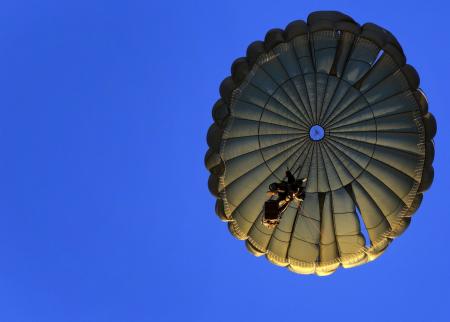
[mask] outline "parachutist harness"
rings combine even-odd
[[[264,214],[262,222],[266,227],[271,228],[275,227],[280,221],[282,215],[292,201],[297,201],[300,207],[304,199],[304,184],[307,180],[307,178],[300,179],[296,179],[289,170],[286,173],[287,181],[276,182],[270,184],[268,194],[270,195],[270,199],[265,202],[264,207]]]

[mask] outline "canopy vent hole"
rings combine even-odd
[[[311,127],[309,133],[311,140],[315,141],[319,141],[323,139],[325,135],[325,132],[322,126],[318,125],[315,125]]]

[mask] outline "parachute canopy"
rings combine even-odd
[[[208,184],[212,194],[217,197],[216,214],[227,223],[233,236],[246,241],[247,248],[256,256],[264,255],[274,264],[287,267],[296,273],[326,275],[331,274],[340,266],[353,267],[374,259],[384,252],[390,242],[407,228],[423,197],[422,193],[429,188],[433,180],[434,136],[436,132],[436,121],[428,110],[427,99],[419,87],[419,76],[413,67],[407,64],[400,44],[390,32],[372,23],[360,26],[350,17],[338,12],[314,12],[304,21],[294,21],[283,30],[274,28],[267,33],[264,41],[253,42],[248,48],[246,57],[236,59],[231,66],[231,75],[220,84],[221,97],[213,107],[214,124],[210,127],[207,137],[209,148],[205,158],[206,166],[211,173]],[[291,204],[275,229],[269,229],[261,223],[268,184],[282,180],[287,168],[298,178],[308,178],[305,199],[301,207]]]

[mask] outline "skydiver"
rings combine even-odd
[[[308,178],[296,179],[288,169],[286,175],[287,180],[283,180],[280,182],[274,182],[269,185],[269,191],[270,199],[265,202],[264,210],[263,223],[267,228],[273,228],[280,220],[282,215],[292,201],[298,201],[300,206],[304,198],[304,184]],[[275,195],[277,199],[272,199]]]

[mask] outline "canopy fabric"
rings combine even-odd
[[[422,192],[429,188],[433,180],[434,136],[436,132],[436,121],[429,111],[426,98],[419,88],[419,77],[413,67],[407,64],[402,48],[390,32],[373,24],[359,25],[346,15],[336,12],[314,12],[308,17],[308,21],[294,21],[283,30],[275,29],[268,32],[264,42],[256,41],[249,46],[246,57],[237,59],[231,67],[232,75],[223,81],[220,88],[221,98],[213,108],[214,123],[208,131],[208,151],[204,160],[211,173],[208,184],[211,192],[217,197],[216,212],[222,220],[227,221],[232,234],[246,243],[248,249],[257,256],[264,255],[274,264],[287,267],[296,273],[326,275],[331,274],[341,265],[347,268],[363,264],[380,256],[391,241],[408,227],[411,217],[422,201]],[[303,204],[292,202],[274,230],[262,225],[263,208],[269,183],[281,181],[287,168],[298,178],[307,178],[306,195]]]

